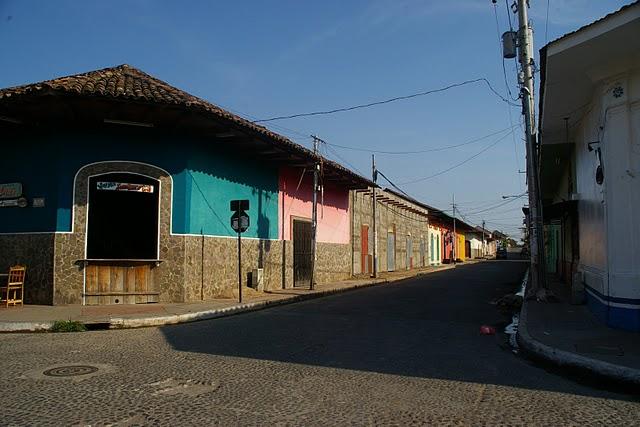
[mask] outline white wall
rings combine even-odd
[[[624,74],[608,78],[596,86],[588,111],[571,133],[575,143],[576,191],[579,195],[579,218],[580,270],[584,272],[586,284],[606,295],[640,299],[640,98],[640,74],[637,69]],[[602,185],[596,184],[595,173],[599,163],[596,149],[601,148],[605,179]],[[614,88],[622,88],[623,94],[618,97],[614,96]],[[587,143],[601,141],[592,145],[594,151],[588,152]]]

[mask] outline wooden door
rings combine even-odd
[[[361,230],[361,273],[365,274],[370,273],[369,268],[369,256],[368,258],[369,250],[369,227],[366,225],[362,225]]]
[[[154,265],[147,263],[96,262],[92,262],[85,267],[85,289],[84,296],[86,305],[134,304],[158,302],[159,293],[156,286],[152,269]]]
[[[310,284],[312,269],[312,226],[311,221],[293,220],[293,240],[294,262],[294,286],[309,286]]]

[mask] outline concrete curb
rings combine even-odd
[[[49,330],[53,326],[54,322],[53,321],[49,322],[0,322],[0,333],[23,332],[45,332]]]
[[[346,292],[382,284],[391,283],[387,279],[378,281],[355,285],[347,288],[340,288],[314,292],[314,293],[290,296],[277,300],[255,302],[218,309],[208,310],[177,315],[133,319],[119,318],[113,318],[110,320],[109,329],[116,329],[149,327],[193,322],[218,318],[279,306]]]
[[[161,326],[207,320],[279,306],[346,292],[373,286],[398,282],[455,268],[455,266],[447,266],[436,269],[418,272],[412,276],[390,279],[380,279],[343,288],[328,289],[307,294],[288,296],[278,300],[252,302],[228,307],[174,315],[134,318],[112,318],[104,325],[109,329],[122,329]],[[0,333],[39,332],[48,332],[55,322],[7,322],[0,322]],[[83,323],[90,328],[95,322],[87,321]]]
[[[559,366],[574,369],[609,379],[618,382],[635,385],[640,385],[640,370],[613,364],[608,362],[598,360],[583,356],[567,351],[558,349],[542,343],[531,336],[527,330],[528,301],[524,299],[520,314],[517,334],[516,339],[519,346],[527,353],[551,363]]]

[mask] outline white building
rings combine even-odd
[[[589,307],[601,320],[614,327],[640,331],[640,3],[636,2],[574,32],[568,34],[548,44],[540,52],[541,99],[539,128],[541,139],[540,175],[545,225],[547,271],[557,274],[576,287],[584,286]]]

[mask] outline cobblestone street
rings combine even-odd
[[[7,334],[0,336],[0,346],[3,425],[405,425],[434,424],[471,425],[640,425],[640,401],[637,396],[595,388],[593,382],[580,382],[549,371],[512,352],[502,331],[509,318],[490,303],[517,288],[528,264],[516,261],[496,261],[469,265],[402,282],[216,320],[159,328],[67,334]],[[477,332],[481,324],[496,326],[500,334],[485,337]]]

